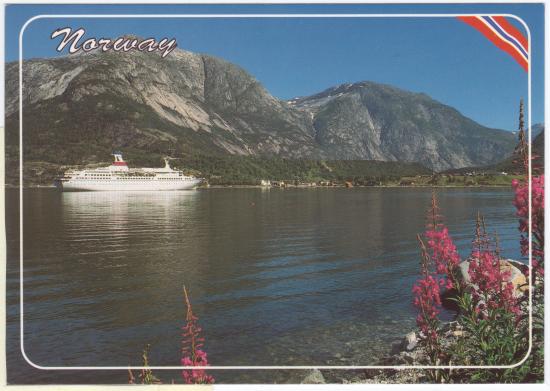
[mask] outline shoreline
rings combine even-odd
[[[346,189],[361,188],[465,188],[510,188],[509,184],[501,185],[471,185],[467,186],[461,185],[386,185],[374,185],[370,186],[364,185],[356,185],[349,187],[344,185],[324,186],[304,186],[288,185],[283,187],[277,186],[247,185],[243,184],[238,184],[234,185],[221,185],[199,186],[194,190],[221,189],[233,188],[266,189],[331,189],[342,188]],[[56,189],[56,185],[28,185],[23,187],[23,189]],[[20,186],[9,184],[4,184],[4,189],[19,189]]]

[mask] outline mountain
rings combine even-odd
[[[543,132],[544,132],[544,128],[545,128],[543,123],[538,123],[531,126],[531,137],[532,137],[534,141],[536,137]]]
[[[521,162],[515,154],[512,154],[501,161],[494,164],[483,166],[446,170],[446,173],[457,174],[461,174],[472,171],[483,173],[498,173],[503,172],[521,174],[525,171]],[[532,147],[531,152],[533,157],[532,166],[535,171],[533,172],[544,172],[544,124],[536,124],[531,126]]]
[[[239,67],[212,57],[177,50],[164,59],[159,56],[137,52],[84,55],[26,61],[23,66],[24,80],[24,148],[31,158],[60,162],[76,162],[83,157],[91,158],[95,154],[108,154],[114,148],[122,149],[133,148],[147,152],[190,151],[206,151],[213,154],[223,153],[243,155],[283,155],[289,157],[314,156],[317,147],[310,131],[309,122],[305,116],[272,96],[253,78]],[[17,63],[9,63],[6,68],[7,88],[7,126],[11,128],[17,123]]]
[[[544,132],[544,124],[542,123],[535,123],[537,124],[533,124],[531,128],[531,136],[533,139],[534,140],[543,130]],[[514,134],[516,138],[518,134],[518,131],[513,131],[512,134]]]
[[[427,95],[408,92],[386,85],[369,82],[353,83],[332,88],[313,96],[295,99],[290,102],[296,108],[309,114],[312,119],[315,130],[315,138],[323,149],[331,156],[348,159],[358,158],[384,160],[414,161],[439,170],[451,167],[463,167],[490,163],[511,152],[515,144],[515,137],[508,132],[486,128],[463,116],[457,110],[433,100]]]
[[[486,128],[463,116],[457,111],[426,96],[371,82],[341,85],[312,96],[285,102],[274,97],[255,79],[241,68],[218,58],[177,49],[164,59],[157,54],[136,52],[120,53],[92,53],[47,59],[32,59],[23,63],[24,94],[23,131],[25,161],[39,161],[60,165],[105,162],[113,149],[120,149],[137,162],[143,162],[149,156],[170,155],[174,157],[198,153],[215,156],[233,155],[272,158],[347,160],[371,160],[419,162],[435,170],[492,163],[513,150],[515,139],[509,132]],[[6,140],[8,162],[16,162],[18,139],[18,62],[6,65]]]

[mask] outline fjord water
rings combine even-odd
[[[211,189],[178,192],[122,193],[62,193],[49,189],[24,189],[23,259],[24,285],[24,348],[29,359],[41,366],[114,366],[141,365],[141,349],[150,344],[150,365],[179,365],[181,330],[185,317],[182,286],[188,286],[194,310],[200,319],[211,365],[370,365],[389,351],[391,342],[413,329],[415,312],[411,302],[411,287],[419,272],[419,251],[415,235],[424,231],[425,215],[432,190],[415,188]],[[15,190],[6,193],[8,268],[7,272],[8,382],[13,383],[125,383],[126,371],[47,371],[34,369],[24,362],[19,347],[19,193]],[[490,232],[498,232],[504,257],[520,258],[517,225],[510,189],[438,189],[438,195],[445,220],[462,256],[469,253],[477,211],[483,212]],[[273,372],[217,371],[217,382],[270,382],[277,378]],[[163,380],[178,379],[178,372],[156,372]],[[289,381],[289,374],[277,381]]]

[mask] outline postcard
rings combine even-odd
[[[5,89],[6,365],[7,385],[270,384],[411,384],[544,383],[544,132],[545,8],[543,3],[339,4],[156,4],[20,3],[5,5]]]

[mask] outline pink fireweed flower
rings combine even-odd
[[[438,336],[438,330],[439,322],[438,315],[441,307],[440,288],[442,282],[440,278],[429,270],[429,256],[425,245],[419,235],[417,237],[421,247],[422,253],[421,261],[422,277],[416,281],[412,288],[413,296],[413,304],[418,310],[418,314],[416,320],[417,326],[426,339],[430,356],[433,362],[436,362],[440,352]]]
[[[459,288],[459,281],[455,274],[457,267],[461,260],[456,247],[450,236],[448,229],[441,221],[442,217],[439,212],[439,208],[435,192],[432,192],[430,208],[428,212],[428,221],[427,228],[425,235],[427,242],[429,262],[435,267],[435,273],[441,275],[440,285],[446,289]]]
[[[461,260],[456,248],[450,236],[447,228],[443,226],[440,230],[429,230],[425,232],[425,235],[428,240],[427,244],[431,251],[430,255],[436,269],[436,272],[445,276],[444,284],[447,289],[451,289],[456,284],[454,274],[455,269]]]
[[[532,177],[531,184],[531,221],[532,243],[532,252],[533,266],[536,272],[543,276],[544,244],[544,175],[536,177]],[[520,243],[523,256],[529,256],[528,226],[529,222],[529,206],[528,187],[527,183],[514,179],[512,182],[512,187],[515,193],[515,197],[513,203],[517,210],[516,214],[519,218],[519,230],[521,233],[521,238]]]
[[[468,271],[472,284],[478,288],[472,292],[472,296],[477,303],[477,306],[482,313],[487,309],[493,309],[502,308],[508,312],[514,313],[519,318],[520,310],[518,300],[514,295],[514,287],[513,283],[509,281],[510,277],[510,270],[502,270],[500,262],[498,258],[494,252],[488,250],[480,252],[474,250],[469,265]]]
[[[439,322],[437,317],[440,312],[439,308],[441,305],[439,284],[437,279],[432,276],[428,276],[427,278],[418,280],[413,286],[412,291],[414,295],[413,304],[418,308],[419,313],[416,319],[417,324],[421,332],[433,343],[437,343],[437,326]]]
[[[182,377],[186,384],[211,384],[215,382],[213,376],[208,375],[204,369],[195,369],[191,370],[182,370]],[[195,359],[194,361],[188,356],[182,358],[181,361],[182,366],[208,366],[207,355],[204,351],[200,350],[195,350]]]
[[[187,309],[186,324],[183,328],[182,355],[181,362],[182,366],[199,366],[201,367],[208,366],[207,354],[201,349],[205,340],[200,335],[202,328],[197,324],[198,319],[193,313],[191,304],[185,286],[184,287],[184,292]],[[214,383],[214,377],[207,374],[204,369],[188,370],[186,369],[182,371],[182,377],[186,384],[209,384]]]
[[[442,223],[436,196],[434,191],[431,198],[431,204],[428,213],[428,225],[425,233],[426,245],[419,235],[417,236],[421,249],[421,266],[422,276],[413,286],[412,291],[414,296],[413,304],[418,310],[416,321],[418,328],[425,337],[430,358],[433,364],[438,363],[443,353],[440,345],[438,332],[440,323],[438,316],[442,307],[441,296],[441,288],[450,289],[455,288],[460,289],[459,281],[455,276],[457,266],[461,261],[456,248],[450,236],[448,229]]]

